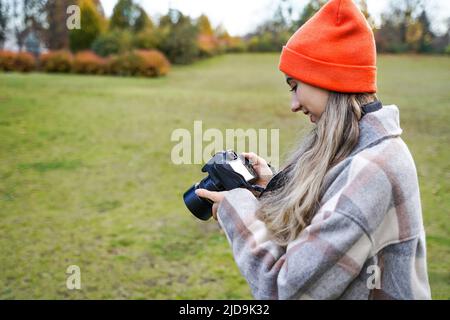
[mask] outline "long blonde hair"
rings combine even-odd
[[[378,100],[376,94],[368,93],[349,93],[331,92],[324,111],[314,128],[291,154],[284,168],[284,179],[280,188],[264,193],[260,199],[260,206],[256,214],[258,219],[264,221],[275,242],[283,246],[296,239],[301,231],[310,224],[312,219],[319,208],[323,180],[327,172],[334,166],[349,155],[357,143],[359,136],[359,121],[361,117],[361,109],[362,105]]]

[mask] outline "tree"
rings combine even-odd
[[[272,17],[258,26],[253,34],[250,34],[249,49],[251,51],[280,51],[282,47],[288,40],[292,33],[291,31],[292,25],[291,26],[289,15],[286,15],[286,11],[283,6],[285,3],[281,2],[276,9]]]
[[[419,17],[411,22],[407,27],[406,40],[410,50],[423,53],[432,51],[432,43],[435,37],[434,33],[430,29],[430,23],[427,15],[425,9],[423,9]]]
[[[46,13],[47,28],[46,33],[46,39],[47,47],[51,50],[69,49],[70,47],[69,31],[66,25],[67,15],[67,8],[75,3],[80,5],[79,1],[69,0],[47,0],[45,9]],[[103,8],[101,4],[100,0],[91,0],[94,7],[97,13],[100,17],[102,30],[106,28],[106,21]],[[82,15],[81,19],[84,20]]]
[[[135,4],[133,0],[119,0],[115,7],[114,7],[112,16],[110,22],[110,29],[117,29],[128,30],[132,31],[137,32],[141,31],[148,27],[153,25],[151,21],[143,8],[136,4]]]
[[[200,57],[209,57],[219,53],[219,41],[215,34],[210,22],[206,15],[202,14],[196,21],[198,32],[199,32],[198,37],[198,46],[200,51],[199,53]]]
[[[370,14],[368,8],[367,1],[365,0],[359,0],[359,7],[360,9],[367,21],[372,30],[375,29],[375,24],[374,20]]]
[[[132,49],[133,39],[131,32],[127,30],[123,30],[115,29],[116,30],[105,32],[107,33],[102,34],[96,38],[91,47],[94,52],[99,55],[105,57],[110,55],[123,53]]]
[[[295,31],[309,20],[315,13],[319,11],[322,6],[328,1],[324,0],[311,0],[303,9],[298,20],[294,21],[292,28],[294,28],[290,31]]]
[[[406,44],[408,45],[408,49],[411,51],[418,52],[419,50],[421,40],[423,36],[423,27],[421,23],[419,21],[415,20],[408,25],[406,33]]]
[[[54,50],[69,49],[69,31],[66,25],[67,14],[66,11],[67,7],[74,3],[72,0],[48,0],[45,8],[46,14],[46,18],[48,26],[46,33],[46,40],[47,46],[50,50]]]
[[[12,28],[19,50],[22,50],[24,46],[24,42],[29,32],[33,31],[40,40],[44,39],[45,35],[45,10],[46,0],[12,0]]]
[[[5,0],[0,0],[0,49],[3,49],[7,34],[7,28],[10,16],[9,17],[10,11],[9,3]]]
[[[381,22],[380,29],[375,31],[375,39],[377,43],[377,47],[380,52],[386,51],[395,53],[413,50],[417,46],[416,43],[421,35],[421,27],[419,23],[417,23],[417,13],[422,0],[391,0],[385,12],[381,13]]]
[[[222,52],[245,52],[247,48],[246,49],[246,44],[242,38],[237,36],[235,37],[231,36],[222,24],[220,24],[215,28],[214,32],[219,42],[219,51]]]
[[[406,50],[406,45],[402,41],[399,30],[398,24],[387,14],[383,13],[381,16],[381,24],[380,28],[375,30],[375,35],[376,45],[378,52],[390,52],[394,53],[398,52],[402,52]]]
[[[431,45],[432,47],[433,52],[443,53],[448,54],[450,55],[450,17],[446,19],[446,22],[447,28],[446,32],[440,35],[436,35],[433,40]]]
[[[436,36],[431,30],[430,22],[428,18],[428,16],[425,9],[423,9],[422,12],[419,17],[418,21],[421,25],[422,29],[422,34],[419,41],[419,46],[418,51],[423,53],[430,52],[433,50],[432,44]]]
[[[187,64],[196,60],[199,55],[199,49],[197,40],[198,38],[198,27],[192,23],[190,17],[184,15],[178,10],[170,9],[167,15],[161,17],[158,30],[162,37],[159,48],[169,59],[172,63],[179,64]]]
[[[214,35],[214,31],[212,27],[208,17],[206,15],[202,14],[197,20],[197,23],[199,32],[201,35],[212,36]]]
[[[377,46],[380,52],[386,51],[391,52],[403,52],[407,51],[422,52],[429,52],[433,50],[433,44],[436,37],[431,30],[429,19],[422,0],[390,0],[388,10],[381,15],[381,22],[380,29],[375,31]]]
[[[89,49],[96,38],[100,35],[103,30],[102,25],[103,25],[101,16],[97,9],[97,7],[92,0],[79,0],[78,5],[79,3],[81,15],[81,29],[70,30],[69,35],[70,43],[70,47],[72,51],[78,51],[82,50]]]
[[[139,6],[137,6],[139,13],[139,14],[132,29],[133,31],[138,32],[144,31],[147,29],[153,29],[154,27],[153,23],[143,8]]]
[[[403,43],[407,43],[407,38],[408,28],[413,22],[413,11],[416,3],[417,3],[421,0],[404,0],[400,1],[392,1],[392,3],[396,12],[399,13],[399,26],[400,36]]]
[[[97,12],[102,16],[100,17],[105,18],[105,14],[104,9],[102,5],[100,0],[93,0],[93,4],[95,5]]]

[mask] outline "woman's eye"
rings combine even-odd
[[[296,85],[291,89],[289,90],[292,92],[296,91],[297,87],[297,85]]]

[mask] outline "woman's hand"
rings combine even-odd
[[[250,152],[251,153],[242,153],[243,156],[249,160],[257,174],[258,174],[258,179],[255,183],[265,188],[271,179],[273,175],[272,171],[265,160],[254,153]]]
[[[227,192],[228,191],[216,192],[211,191],[204,189],[198,189],[196,190],[195,191],[196,195],[203,198],[206,198],[214,202],[213,206],[212,207],[212,214],[214,219],[217,220],[217,211],[218,207],[225,196]]]

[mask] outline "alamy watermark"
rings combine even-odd
[[[225,133],[217,128],[210,128],[203,131],[203,122],[199,120],[193,122],[193,132],[183,128],[179,128],[174,130],[171,135],[171,141],[176,143],[171,152],[171,160],[175,165],[188,164],[200,164],[208,162],[214,154],[223,150],[233,150],[237,153],[248,152],[254,152],[264,159],[273,166],[279,168],[279,129],[256,129],[252,128],[246,129],[226,129]]]
[[[381,287],[381,271],[379,266],[377,265],[369,265],[366,270],[367,274],[371,275],[367,278],[366,285],[369,290],[378,289],[382,288]]]
[[[79,266],[75,265],[71,265],[66,269],[66,273],[68,276],[66,280],[66,285],[67,289],[72,290],[81,290],[81,271]]]
[[[66,25],[68,30],[73,30],[77,29],[77,30],[81,29],[81,11],[79,6],[77,5],[71,5],[69,6],[68,6],[66,11],[67,15],[69,15],[66,21]]]

